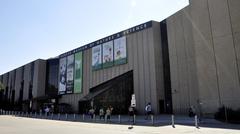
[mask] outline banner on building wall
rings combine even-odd
[[[75,64],[74,79],[74,93],[82,93],[82,75],[83,69],[82,64],[83,66],[82,61],[83,63],[82,56],[82,52],[77,52],[79,53],[75,53]]]
[[[103,49],[103,67],[106,68],[104,67],[109,67],[113,66],[113,41],[109,41],[111,42],[107,42],[102,45]]]
[[[74,73],[74,55],[69,55],[71,56],[67,56],[67,82],[66,93],[68,94],[73,93],[74,83],[74,75],[73,77]]]
[[[66,90],[66,69],[67,71],[66,62],[67,60],[65,56],[63,59],[62,57],[59,61],[59,86],[58,91],[59,89],[58,94],[61,94],[59,95],[64,94],[65,94]]]
[[[114,64],[117,65],[123,64],[127,63],[127,55],[126,42],[126,38],[125,36],[114,40]]]
[[[97,46],[92,48],[92,66],[93,70],[97,70],[102,68],[102,50],[101,45],[99,45]]]

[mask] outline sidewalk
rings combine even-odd
[[[85,134],[127,134],[187,134],[240,134],[240,129],[233,129],[229,128],[223,129],[218,127],[214,128],[208,127],[203,127],[197,128],[193,126],[183,125],[176,125],[175,129],[171,125],[163,126],[147,126],[131,125],[103,123],[83,122],[68,121],[64,121],[45,119],[41,119],[21,117],[17,117],[9,115],[2,115],[0,118],[0,133],[3,134],[34,134],[41,134],[45,133],[58,134],[80,134],[78,133]]]
[[[131,118],[127,115],[115,115],[111,116],[110,122],[103,119],[100,120],[99,116],[95,116],[93,120],[89,115],[71,114],[50,114],[47,116],[44,114],[40,115],[42,114],[28,113],[30,114],[22,113],[8,113],[8,115],[12,115],[18,117],[36,118],[39,119],[58,120],[62,121],[83,122],[93,123],[108,124],[116,124],[133,125],[131,124],[142,126],[167,126],[172,125],[172,115],[156,115],[152,116],[152,120],[150,117],[147,121],[145,118],[145,116],[141,115],[136,115],[135,117],[135,121],[133,124],[133,118]],[[240,125],[226,123],[215,120],[216,119],[203,118],[198,124],[199,127],[222,128],[236,129],[240,129]],[[177,125],[182,125],[196,127],[195,124],[196,126],[195,118],[191,118],[187,116],[179,115],[175,115],[174,118],[174,124]]]

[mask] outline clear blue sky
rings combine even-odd
[[[91,42],[96,40],[150,20],[160,21],[171,15],[188,4],[188,0],[0,0],[0,45],[1,49],[0,58],[0,74],[2,74],[39,58],[44,59],[57,56],[63,53]]]

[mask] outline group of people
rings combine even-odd
[[[103,119],[104,121],[105,117],[105,115],[108,122],[110,120],[113,109],[113,108],[114,107],[110,106],[104,111],[105,110],[101,107],[99,110],[99,114],[98,112],[100,120]],[[95,111],[96,110],[92,107],[93,108],[89,109],[88,113],[93,120],[95,113],[96,115]]]
[[[152,109],[150,101],[145,107],[145,113],[146,117],[145,118],[147,121],[149,119],[152,113]],[[135,111],[134,107],[130,106],[129,107],[128,109],[129,117],[133,117],[135,113]],[[130,118],[129,119],[130,121]]]

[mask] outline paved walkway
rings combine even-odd
[[[207,127],[200,127],[199,129],[192,126],[186,125],[178,125],[174,128],[171,127],[171,125],[155,126],[154,127],[150,126],[138,126],[134,125],[132,126],[128,125],[110,124],[100,123],[78,122],[67,121],[63,121],[44,119],[29,118],[21,117],[17,117],[6,115],[0,115],[0,134],[97,134],[153,134],[187,134],[185,133],[192,134],[239,134],[240,130],[236,128],[222,128],[216,125],[221,125],[221,123],[215,124],[217,128]],[[162,117],[164,116],[159,116]],[[167,115],[166,118],[167,120]]]
[[[36,114],[34,113],[30,114],[14,113],[17,115],[13,115],[11,116],[22,117],[33,118],[42,119],[53,120],[64,121],[79,122],[83,122],[103,124],[119,124],[130,125],[132,124],[140,126],[171,126],[172,124],[172,116],[170,115],[160,115],[154,116],[153,115],[152,120],[150,116],[146,121],[145,117],[146,118],[145,116],[137,115],[135,117],[135,121],[133,124],[133,117],[129,117],[128,115],[113,115],[109,121],[107,121],[103,119],[100,120],[99,116],[95,116],[93,120],[89,115],[69,114],[50,114],[47,116],[44,114]],[[206,119],[201,119],[201,122],[198,122],[198,126],[201,127],[222,128],[236,129],[240,129],[240,125],[224,123],[216,120],[214,119],[204,118]],[[179,115],[175,115],[174,118],[174,124],[187,126],[196,127],[195,120],[195,118],[191,118],[187,116]]]

